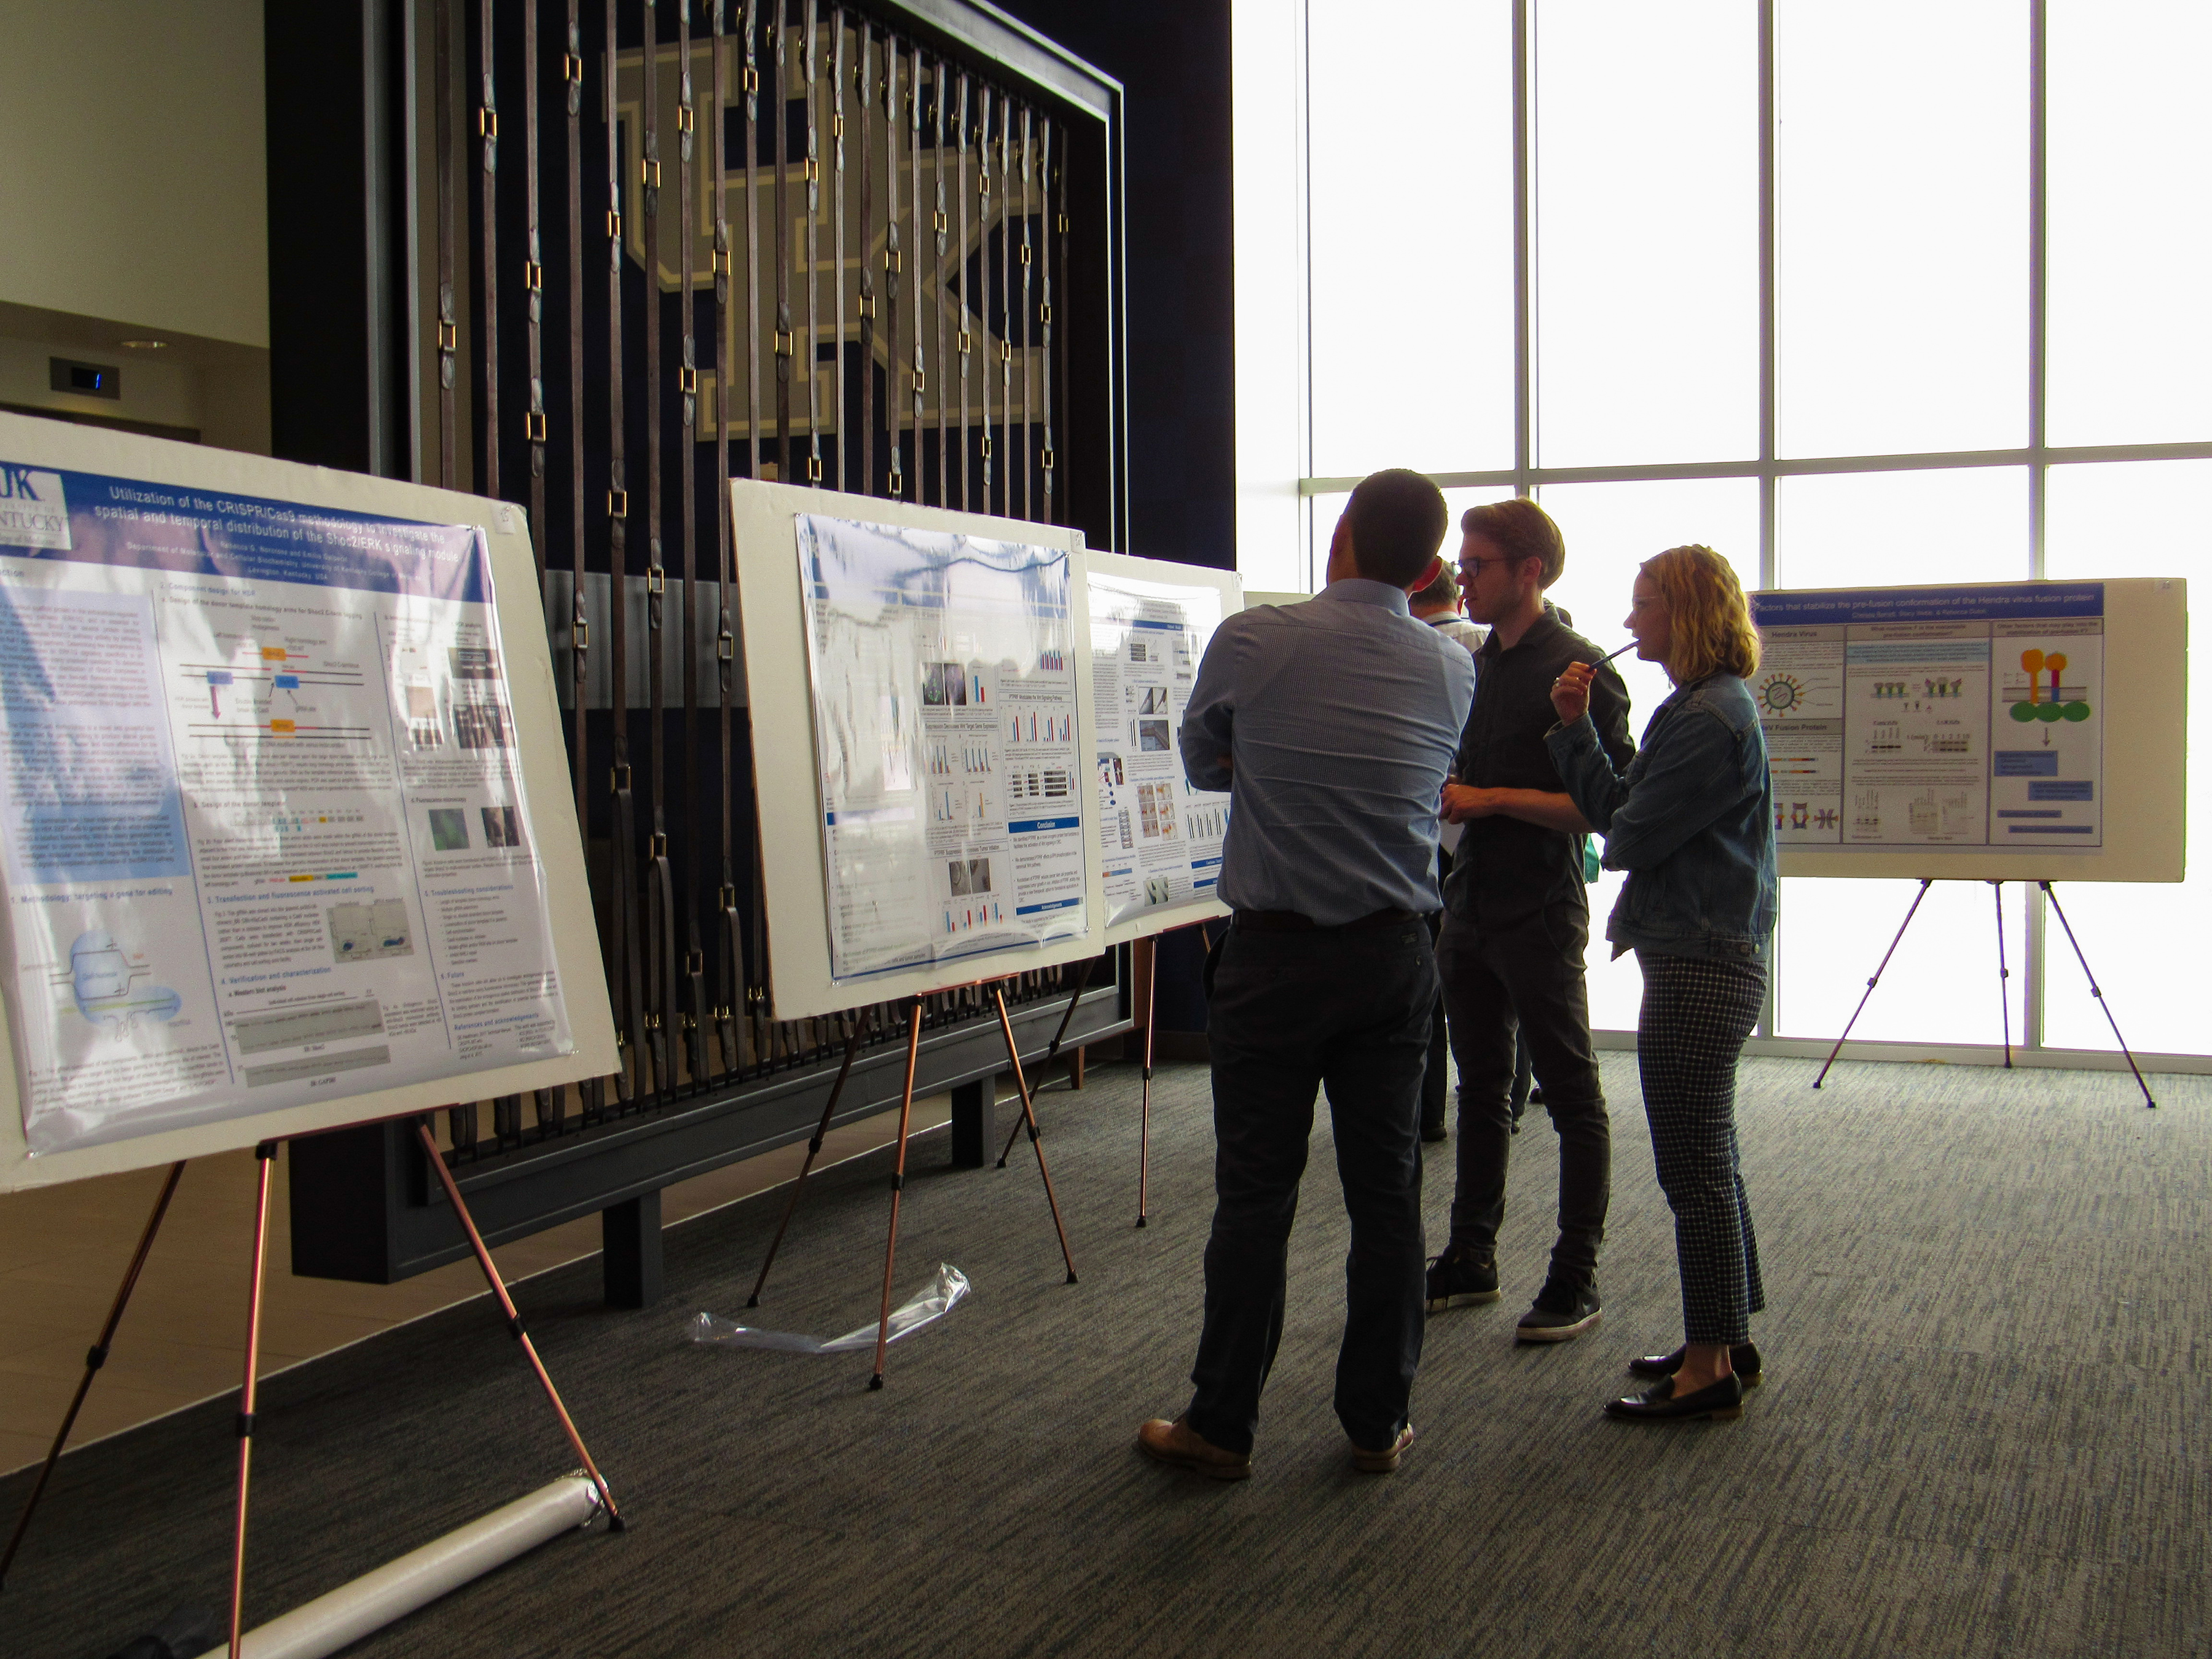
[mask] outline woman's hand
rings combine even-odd
[[[1567,666],[1551,689],[1551,700],[1562,725],[1572,725],[1584,715],[1589,708],[1589,690],[1595,671],[1592,665],[1577,663]]]
[[[1495,791],[1455,783],[1446,783],[1443,789],[1440,817],[1449,823],[1463,823],[1474,819],[1493,816],[1497,810],[1494,799]]]

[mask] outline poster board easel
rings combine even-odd
[[[239,1440],[228,1649],[240,1651],[246,1525],[271,1170],[282,1139],[343,1126],[411,1115],[422,1151],[468,1237],[481,1268],[585,1473],[532,1495],[531,1525],[510,1531],[506,1557],[552,1534],[543,1530],[604,1515],[612,1527],[620,1515],[521,1322],[431,1133],[427,1114],[450,1101],[554,1087],[613,1070],[616,1048],[598,946],[588,907],[546,907],[544,915],[572,1041],[568,1053],[370,1091],[337,1089],[309,1103],[226,1115],[152,1133],[131,1133],[33,1157],[27,1141],[15,1053],[17,1036],[0,1011],[0,1193],[165,1164],[171,1166],[122,1285],[0,1564],[0,1574],[12,1562],[90,1385],[104,1359],[187,1160],[250,1146],[256,1149],[257,1190]],[[179,502],[210,503],[209,523],[220,523],[235,498],[265,521],[274,507],[291,524],[315,525],[318,512],[417,525],[473,527],[489,558],[490,590],[479,603],[491,614],[492,674],[504,676],[523,810],[544,893],[583,891],[585,873],[527,526],[514,507],[442,490],[64,423],[0,414],[0,458],[15,475],[85,475],[154,487],[137,493]],[[287,1616],[343,1621],[364,1616],[357,1583]],[[209,586],[235,605],[242,586],[219,568]],[[70,540],[17,541],[15,550],[70,549]],[[515,600],[515,615],[502,627],[501,597]],[[56,509],[74,526],[74,507],[64,498]],[[427,1548],[451,1553],[459,1534]],[[504,748],[502,735],[481,740]]]
[[[872,1390],[883,1388],[899,1221],[925,997],[966,988],[990,991],[1024,1103],[1020,1125],[1030,1136],[1071,1285],[1078,1279],[1004,999],[1003,981],[1014,974],[1095,959],[1103,907],[1092,805],[1079,789],[1056,811],[1079,818],[1084,927],[1033,945],[947,957],[841,978],[833,932],[831,876],[825,831],[826,706],[818,694],[800,551],[803,519],[870,527],[892,544],[910,532],[920,569],[935,538],[958,537],[1066,557],[1068,611],[1059,676],[1071,677],[1073,727],[1064,742],[1072,756],[1082,753],[1092,719],[1090,681],[1079,646],[1089,635],[1081,532],[1073,529],[804,486],[734,479],[729,492],[754,763],[771,1018],[783,1019],[838,1016],[859,1005],[904,1005],[908,1043]],[[883,702],[911,698],[937,706],[940,720],[923,726],[918,745],[944,753],[898,757],[918,784],[940,763],[957,775],[973,763],[962,735],[944,724],[956,688],[935,680],[927,687],[884,682]],[[840,1099],[849,1065],[872,1015],[851,1015],[845,1057],[783,1217],[787,1226]],[[969,681],[963,672],[959,693],[963,707],[998,695],[1003,714],[1010,681]],[[784,1233],[779,1226],[747,1304],[757,1306]],[[994,672],[954,640],[946,651],[961,660],[936,666]],[[915,739],[899,711],[884,714],[903,744]],[[1007,751],[992,738],[980,763],[994,770]],[[903,675],[924,665],[897,656],[895,641],[888,649]],[[931,792],[908,786],[897,793],[915,800]],[[827,563],[828,553],[817,540],[815,557]]]

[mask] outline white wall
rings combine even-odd
[[[268,331],[263,19],[261,0],[0,0],[0,301],[266,348]]]
[[[1304,507],[1297,486],[1309,470],[1305,381],[1304,0],[1232,0],[1232,114],[1236,359],[1237,566],[1249,588],[1304,591],[1309,587]]]

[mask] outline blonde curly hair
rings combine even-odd
[[[1666,670],[1676,684],[1686,684],[1722,671],[1746,679],[1757,672],[1761,648],[1740,580],[1726,559],[1707,546],[1690,544],[1668,549],[1641,564],[1639,572],[1652,581],[1668,608],[1671,636]]]

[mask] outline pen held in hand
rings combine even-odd
[[[1592,667],[1601,666],[1637,647],[1638,641],[1633,639],[1604,656]]]

